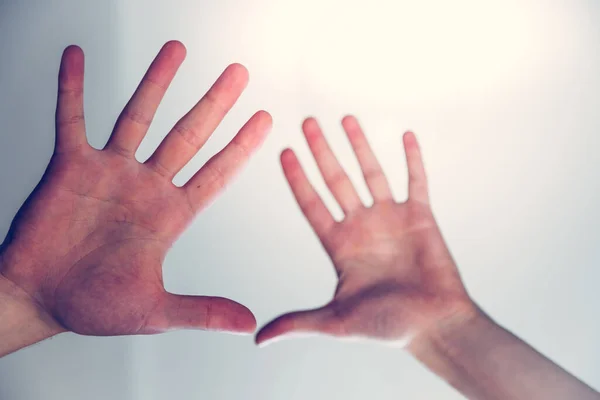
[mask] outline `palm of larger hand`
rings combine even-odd
[[[16,283],[37,296],[42,304],[68,329],[79,333],[96,334],[125,334],[139,332],[164,292],[162,281],[162,260],[172,242],[194,215],[187,202],[183,191],[169,184],[152,170],[117,153],[103,153],[89,148],[86,152],[55,155],[41,184],[23,209],[15,231],[11,250],[27,255],[30,260],[28,269],[21,264],[16,272],[9,269],[3,272]],[[52,268],[48,268],[48,260],[53,260]]]
[[[215,156],[182,187],[176,187],[171,180],[202,146],[241,93],[247,81],[247,71],[238,64],[230,66],[197,105],[179,121],[148,160],[141,165],[134,156],[166,89],[186,53],[179,42],[169,42],[160,52],[120,117],[105,149],[96,151],[87,143],[83,121],[82,87],[83,83],[83,56],[78,48],[71,47],[64,52],[60,73],[55,151],[44,177],[16,216],[0,253],[0,273],[17,287],[32,298],[42,312],[49,314],[63,329],[90,335],[113,335],[162,332],[169,329],[190,328],[241,331],[246,332],[255,328],[255,318],[247,308],[230,300],[216,297],[180,296],[169,293],[163,288],[162,265],[166,252],[196,214],[214,198],[262,141],[271,123],[270,115],[260,111],[245,125],[228,146]]]

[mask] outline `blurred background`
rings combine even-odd
[[[371,201],[339,122],[348,112],[357,115],[391,182],[398,201],[406,198],[407,176],[400,134],[414,129],[420,141],[430,182],[433,210],[470,293],[491,317],[594,388],[600,390],[600,336],[598,284],[600,280],[600,157],[600,4],[591,0],[386,1],[312,0],[297,2],[271,0],[171,1],[140,0],[89,2],[74,0],[0,0],[0,230],[3,238],[16,211],[39,180],[52,153],[57,72],[62,51],[69,44],[81,45],[86,55],[85,100],[88,139],[95,148],[103,147],[118,115],[161,46],[171,38],[184,42],[189,54],[174,81],[137,156],[144,162],[178,118],[190,109],[229,63],[241,62],[250,70],[250,84],[241,99],[196,158],[176,177],[175,184],[182,184],[213,154],[223,147],[257,109],[267,109],[274,117],[274,128],[268,140],[241,175],[211,207],[201,214],[168,254],[164,267],[166,288],[175,293],[228,296],[250,307],[261,325],[285,311],[318,306],[330,299],[336,282],[331,264],[294,201],[278,165],[279,152],[286,146],[294,147],[313,182],[337,217],[342,215],[322,182],[299,129],[304,117],[317,116],[331,145],[367,203]],[[98,338],[64,334],[0,359],[0,400],[61,399],[318,399],[462,399],[460,395],[403,351],[369,343],[344,343],[322,337],[283,341],[259,350],[251,337],[190,331],[143,337]]]

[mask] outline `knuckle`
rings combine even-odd
[[[208,301],[206,305],[205,314],[205,326],[209,331],[212,327],[213,319],[213,305],[212,301]]]
[[[216,94],[210,91],[204,96],[204,99],[209,106],[211,110],[211,114],[225,115],[228,111],[228,107],[222,102]]]
[[[196,189],[202,189],[202,191],[206,191],[208,193],[212,193],[221,189],[226,185],[227,178],[225,172],[222,168],[216,165],[207,164],[204,168],[202,173],[200,176],[202,177],[196,185],[194,185]]]
[[[345,173],[340,171],[332,174],[328,176],[326,180],[326,184],[330,187],[336,187],[344,185],[347,183],[348,179],[347,175]]]
[[[63,117],[57,119],[57,126],[60,127],[66,127],[79,124],[84,121],[84,115],[80,113],[76,114],[75,114]]]
[[[58,91],[58,95],[61,96],[67,96],[78,99],[82,97],[83,95],[83,88],[81,87],[68,88],[64,87],[60,87]]]
[[[314,210],[318,207],[320,202],[318,197],[316,196],[311,196],[300,203],[300,207],[302,211],[306,214],[307,213],[309,213]]]
[[[231,143],[231,147],[236,155],[236,160],[241,160],[248,159],[250,156],[250,150],[248,147],[237,141],[232,141]]]
[[[349,334],[348,325],[349,311],[343,307],[344,306],[336,301],[332,301],[328,306],[329,314],[325,321],[324,326],[325,330],[329,333],[333,335],[340,336],[345,336]]]
[[[126,108],[124,111],[123,117],[128,120],[136,124],[141,125],[144,127],[149,127],[152,122],[152,117],[145,112],[139,109],[131,108]]]
[[[124,158],[128,160],[131,154],[130,155],[131,152],[117,143],[111,143],[109,147],[108,148],[116,155],[120,157],[120,162],[122,162]]]
[[[152,170],[159,175],[164,178],[168,178],[172,176],[172,172],[161,163],[158,159],[154,159],[151,163]]]
[[[372,169],[374,170],[369,170],[364,172],[364,177],[366,181],[382,180],[386,178],[382,171],[377,169]]]
[[[161,83],[154,79],[150,78],[146,78],[145,81],[145,83],[150,84],[148,85],[154,86],[161,90],[161,91],[165,91],[168,89],[168,85],[164,84]]]
[[[186,190],[187,188],[188,187],[184,187],[184,198],[191,216],[195,215],[197,211],[198,207],[195,205],[190,196],[190,190]]]
[[[173,129],[174,132],[180,136],[183,141],[193,148],[198,148],[198,134],[194,129],[187,125],[182,123],[177,123]]]
[[[221,167],[214,165],[211,168],[211,178],[210,182],[212,186],[219,188],[219,189],[224,187],[226,183],[226,177],[225,173]]]

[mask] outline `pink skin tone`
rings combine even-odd
[[[246,307],[226,298],[175,295],[164,290],[161,267],[168,250],[193,219],[229,183],[263,141],[272,124],[270,114],[259,110],[223,150],[210,159],[184,186],[176,187],[171,181],[204,144],[243,92],[249,78],[244,66],[231,64],[193,109],[178,121],[149,159],[140,164],[134,156],[174,75],[185,57],[185,48],[180,42],[169,42],[162,48],[118,120],[104,150],[93,149],[86,140],[83,106],[84,59],[81,49],[73,46],[65,50],[60,68],[55,150],[43,178],[15,217],[0,253],[0,357],[64,331],[100,336],[161,333],[173,329],[196,329],[248,333],[256,330],[256,319]],[[415,358],[471,399],[599,399],[599,394],[490,319],[469,297],[429,205],[428,185],[419,147],[414,134],[408,131],[403,138],[409,177],[408,198],[403,202],[394,201],[388,182],[356,119],[349,115],[341,120],[375,203],[366,208],[326,142],[316,120],[309,118],[302,124],[305,137],[327,185],[344,212],[344,220],[336,222],[308,180],[292,150],[285,150],[280,157],[284,172],[301,209],[332,260],[339,282],[332,300],[319,309],[292,312],[278,317],[258,331],[255,342],[262,344],[295,334],[324,334],[344,338],[368,338],[404,345]]]
[[[341,121],[355,152],[374,201],[372,206],[365,208],[347,176],[335,158],[315,120],[310,118],[304,122],[303,129],[306,139],[328,188],[346,215],[341,222],[335,221],[308,180],[293,152],[289,149],[282,152],[281,161],[285,175],[301,209],[330,257],[338,277],[338,284],[332,300],[320,308],[284,314],[264,326],[256,336],[256,342],[262,345],[284,338],[318,334],[330,335],[340,338],[367,338],[407,349],[410,354],[468,398],[486,400],[564,399],[599,400],[600,394],[547,358],[487,316],[468,295],[455,264],[436,223],[429,203],[428,186],[419,146],[412,131],[405,133],[403,139],[409,176],[408,199],[397,203],[393,198],[387,181],[356,119],[349,115]]]
[[[65,50],[59,74],[59,92],[56,117],[57,134],[55,151],[43,179],[15,218],[1,254],[0,278],[16,299],[29,299],[51,334],[67,331],[90,335],[152,334],[174,329],[204,329],[251,333],[257,325],[250,310],[232,300],[214,297],[180,296],[166,292],[162,280],[162,263],[168,250],[198,212],[211,202],[258,147],[271,127],[271,116],[262,110],[254,115],[225,149],[215,156],[181,188],[171,182],[176,173],[194,156],[235,103],[248,82],[248,71],[239,64],[230,65],[197,105],[179,121],[148,160],[140,164],[134,156],[174,75],[185,57],[185,47],[179,42],[168,42],[156,57],[119,119],[104,150],[95,150],[86,142],[83,112],[83,53],[77,46]],[[394,202],[388,183],[355,118],[348,116],[342,123],[354,148],[375,202],[366,209],[328,146],[314,118],[307,119],[302,127],[325,180],[347,217],[336,223],[306,178],[292,150],[282,152],[282,167],[303,212],[331,257],[340,279],[334,299],[322,309],[288,314],[265,326],[257,336],[257,344],[291,332],[356,336],[405,341],[448,318],[470,318],[476,310],[460,280],[459,274],[434,220],[428,200],[427,183],[418,145],[412,132],[404,136],[410,180],[408,201],[401,203]]]
[[[41,181],[15,218],[0,255],[0,287],[6,288],[10,298],[32,302],[24,308],[38,315],[46,336],[66,331],[87,335],[153,334],[175,329],[200,329],[250,333],[256,329],[256,319],[247,308],[231,300],[217,297],[184,296],[168,293],[163,287],[162,264],[168,250],[197,214],[213,200],[260,145],[271,127],[271,116],[264,111],[256,112],[224,149],[214,156],[181,188],[172,183],[173,176],[196,154],[238,99],[248,82],[248,71],[239,64],[230,65],[193,109],[177,122],[151,157],[144,163],[138,162],[134,156],[176,71],[185,58],[186,50],[180,42],[169,42],[160,51],[119,118],[104,150],[95,150],[87,143],[83,114],[84,57],[80,48],[71,45],[63,54],[59,76],[59,89],[56,116],[56,146],[48,167]]]
[[[408,131],[403,137],[409,176],[409,196],[405,202],[396,202],[393,198],[388,182],[355,117],[347,116],[341,121],[362,169],[365,180],[375,202],[368,208],[363,205],[356,191],[330,149],[316,121],[311,117],[302,124],[305,137],[328,188],[346,215],[341,222],[336,222],[306,177],[293,151],[287,149],[282,153],[281,160],[285,175],[300,207],[331,259],[339,280],[333,299],[321,308],[290,313],[279,317],[262,328],[255,339],[259,345],[289,334],[323,334],[341,337],[363,337],[396,342],[405,344],[439,325],[454,321],[468,320],[477,314],[477,308],[468,295],[461,281],[457,268],[443,239],[430,207],[426,177],[419,147],[414,134]]]

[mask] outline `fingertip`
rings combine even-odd
[[[248,309],[248,313],[240,316],[234,320],[233,327],[236,332],[247,334],[251,334],[255,332],[257,327],[257,323],[256,319],[252,313]]]
[[[289,148],[286,148],[281,152],[280,157],[280,162],[284,170],[291,171],[290,167],[291,168],[298,164],[297,158],[293,150]]]
[[[169,51],[174,57],[174,58],[183,60],[186,57],[187,53],[187,49],[186,47],[181,41],[177,40],[171,40],[167,42],[166,42],[162,49],[162,51]]]
[[[273,122],[273,118],[271,114],[265,110],[259,110],[256,114],[257,117],[262,119],[266,125],[271,126],[272,126]]]
[[[209,330],[229,332],[229,333],[236,334],[246,335],[254,333],[257,327],[257,322],[253,313],[245,306],[232,300],[227,299],[223,299],[224,303],[221,305],[229,309],[229,317],[224,313],[222,317],[212,316],[210,319],[210,326],[206,326]],[[213,312],[220,312],[218,305],[215,310]]]
[[[361,129],[359,125],[358,120],[352,115],[346,115],[342,120],[342,126],[353,147],[356,145],[356,141],[364,138],[364,134]]]
[[[76,45],[69,45],[64,49],[60,65],[59,78],[61,83],[69,82],[74,77],[78,83],[83,79],[84,67],[84,54],[82,49]]]
[[[239,63],[231,63],[226,69],[227,72],[232,74],[235,77],[236,81],[240,81],[245,83],[246,84],[248,83],[249,79],[249,72],[248,70],[243,64]]]
[[[266,346],[266,342],[268,339],[264,333],[264,328],[263,328],[256,334],[254,340],[256,345],[262,348],[262,347]]]
[[[310,116],[306,118],[305,119],[302,124],[302,129],[305,130],[310,130],[316,128],[318,125],[318,123],[315,117],[311,116]]]
[[[357,121],[355,116],[350,114],[347,115],[343,117],[341,122],[343,127],[353,126],[356,125]]]
[[[264,142],[272,129],[272,119],[269,113],[261,110],[256,112],[244,125],[239,131],[232,141],[227,146],[227,151],[232,151],[231,148],[237,143],[237,147],[243,150],[242,156],[245,163],[258,149]],[[235,162],[242,160],[238,157]],[[228,157],[236,157],[236,155],[234,154]]]
[[[302,126],[302,130],[306,141],[312,150],[312,146],[324,139],[323,134],[319,125],[318,121],[313,117],[309,117],[303,122]]]
[[[280,154],[280,158],[282,161],[285,160],[290,160],[294,155],[293,150],[290,148],[285,148]]]
[[[256,330],[257,324],[256,318],[250,309],[244,305],[232,300],[224,298],[225,301],[229,301],[232,305],[238,309],[235,317],[233,321],[233,325],[241,330],[249,332],[253,332]]]
[[[77,45],[73,44],[68,46],[63,50],[63,56],[70,57],[82,57],[83,55],[83,50]]]
[[[274,329],[275,321],[272,321],[260,329],[260,331],[256,334],[255,339],[256,344],[259,348],[263,348],[273,343],[282,338],[282,332],[277,333]]]
[[[179,302],[175,296],[171,305],[171,310],[175,310],[173,314],[175,325],[190,326],[195,325],[207,330],[216,331],[223,331],[233,333],[247,334],[255,331],[257,324],[255,316],[249,308],[233,300],[222,297],[211,297],[179,296]],[[205,312],[198,312],[199,309]]]
[[[168,48],[177,49],[177,50],[186,52],[187,50],[186,46],[180,41],[178,40],[169,40],[171,41],[167,41],[163,47],[166,48]]]

